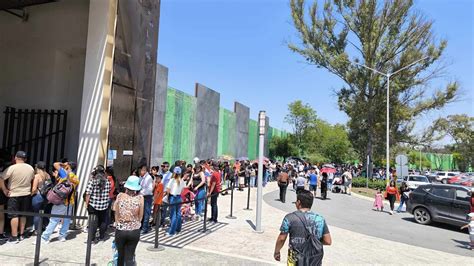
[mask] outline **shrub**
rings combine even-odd
[[[378,190],[380,189],[385,190],[386,186],[385,180],[370,180],[369,178],[368,186],[369,188]],[[353,178],[352,182],[352,186],[355,187],[366,187],[366,178],[362,177],[357,177],[359,178]]]

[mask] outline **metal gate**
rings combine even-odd
[[[64,157],[65,140],[66,136],[67,114],[67,110],[46,110],[18,109],[11,107],[6,107],[4,112],[5,118],[3,132],[2,148],[13,154],[20,149],[27,152],[29,164],[32,164],[38,161],[44,161],[49,165],[53,164],[53,160],[58,160]]]

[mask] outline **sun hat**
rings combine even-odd
[[[126,183],[125,183],[124,187],[130,190],[137,191],[141,191],[140,178],[136,176],[129,176],[127,179]]]
[[[175,175],[176,174],[181,174],[182,173],[182,169],[179,167],[175,167],[173,171]]]

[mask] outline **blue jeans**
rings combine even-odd
[[[256,185],[256,177],[255,176],[251,176],[250,179],[250,185],[251,187],[255,187]]]
[[[181,203],[181,197],[180,195],[174,196],[170,195],[169,198],[169,204],[174,206],[170,206],[170,214],[171,224],[168,233],[171,235],[173,235],[180,232],[181,230],[182,223],[181,210],[181,205],[172,205],[174,204]]]
[[[205,202],[206,192],[205,188],[200,188],[197,193],[195,197],[196,214],[202,216],[203,216],[204,212]]]
[[[150,223],[149,223],[151,215],[151,211],[153,206],[153,196],[151,195],[147,195],[145,196],[144,197],[144,217],[142,223],[142,231],[145,232],[149,232],[150,230]]]
[[[402,196],[400,200],[400,203],[397,209],[397,212],[401,212],[403,206],[407,199],[406,200],[405,196]]]
[[[60,222],[62,218],[50,218],[50,221],[46,229],[43,233],[41,238],[47,241],[49,240],[51,235],[56,227]],[[69,206],[69,207],[63,204],[61,205],[55,205],[52,207],[51,214],[70,215],[72,215],[73,211],[73,206]],[[69,227],[71,220],[72,219],[64,218],[63,221],[59,234],[61,239],[62,238],[66,238]]]
[[[32,197],[32,206],[33,212],[38,213],[39,213],[39,210],[42,209],[44,200],[42,196],[39,193]],[[34,225],[35,231],[38,231],[39,229],[39,221],[44,218],[37,216],[35,216],[34,219]]]

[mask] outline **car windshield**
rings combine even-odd
[[[427,178],[428,177],[422,176],[411,176],[410,179],[410,181],[419,182],[426,182],[428,183],[429,182]]]

